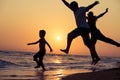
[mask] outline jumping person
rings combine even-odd
[[[120,47],[120,43],[117,42],[105,36],[101,33],[99,29],[97,29],[96,24],[96,22],[98,19],[99,18],[106,14],[108,12],[108,8],[107,7],[106,11],[97,16],[96,17],[92,11],[89,12],[87,17],[89,26],[90,26],[91,38],[91,45],[92,45],[90,50],[91,50],[92,53],[91,54],[93,61],[91,62],[95,65],[100,59],[98,55],[97,54],[96,50],[95,49],[95,45],[98,39],[99,40],[100,40],[110,44],[115,45],[118,47]]]
[[[67,44],[66,49],[60,49],[61,51],[66,53],[67,55],[69,52],[69,50],[72,40],[81,35],[83,39],[85,45],[89,48],[90,46],[90,39],[89,34],[90,28],[87,22],[86,21],[86,16],[85,16],[87,11],[88,11],[96,5],[100,3],[97,1],[96,1],[92,4],[86,7],[78,7],[78,3],[75,1],[74,1],[69,4],[67,1],[63,0],[62,0],[63,2],[69,9],[73,11],[75,18],[77,26],[77,28],[70,32],[67,37]]]

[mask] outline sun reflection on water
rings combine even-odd
[[[53,60],[52,58],[52,62],[58,64],[62,63],[61,57],[56,56]]]
[[[55,62],[53,63],[63,63],[59,60],[57,59],[53,61]]]

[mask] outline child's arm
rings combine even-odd
[[[95,2],[87,7],[86,6],[87,10],[88,11],[96,5],[99,4],[99,1],[95,1]]]
[[[29,45],[33,45],[39,43],[39,39],[38,41],[26,44]]]
[[[97,16],[97,19],[101,17],[107,13],[108,12],[108,8],[106,8],[106,11]]]
[[[51,47],[47,41],[46,42],[46,43],[48,46],[50,50],[51,53],[53,51]]]
[[[62,1],[68,8],[72,10],[69,3],[67,1],[63,0]]]

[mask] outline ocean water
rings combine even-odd
[[[120,67],[120,58],[118,57],[101,57],[101,61],[96,65],[95,66],[91,65],[91,58],[90,56],[76,55],[57,54],[49,54],[49,53],[45,55],[44,60],[44,64],[47,71],[42,71],[42,69],[41,68],[37,69],[34,69],[34,66],[36,66],[35,61],[34,63],[32,56],[33,58],[34,53],[28,52],[24,52],[6,51],[0,51],[0,80],[33,80],[61,80],[62,77],[76,73],[82,73],[98,71],[108,69]]]

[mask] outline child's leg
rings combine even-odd
[[[39,57],[39,66],[41,66],[44,71],[46,70],[43,63],[43,56]]]
[[[37,58],[38,58],[38,53],[40,52],[36,53],[33,57],[33,59],[36,63],[38,65],[34,68],[37,68],[39,66],[39,62]]]

